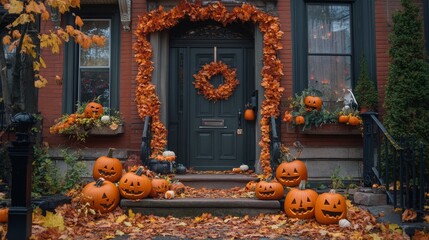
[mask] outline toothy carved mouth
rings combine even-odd
[[[330,211],[322,210],[323,215],[331,218],[337,218],[339,217],[344,213],[340,212],[334,212]]]
[[[264,197],[269,197],[273,195],[274,195],[274,191],[269,191],[271,192],[263,192],[265,193],[259,192],[259,194]]]
[[[114,201],[113,200],[111,204],[101,204],[99,205],[105,208],[103,209],[109,209],[114,205]]]
[[[113,176],[117,174],[114,172],[107,172],[100,169],[98,171],[100,175],[107,176]]]
[[[311,212],[315,209],[312,207],[308,207],[306,208],[300,208],[296,210],[295,209],[291,209],[292,211],[298,215],[303,215]]]
[[[122,188],[122,191],[126,192],[127,194],[138,195],[142,194],[145,192],[143,191],[139,191],[126,189]]]
[[[285,182],[293,182],[297,180],[298,180],[299,176],[295,176],[297,177],[281,177],[281,179]]]

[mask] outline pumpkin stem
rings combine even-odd
[[[113,151],[117,149],[114,148],[109,148],[109,150],[107,156],[107,157],[112,158],[113,154]]]
[[[331,194],[335,194],[336,192],[336,190],[334,189],[332,189],[328,192]]]
[[[136,175],[141,176],[143,172],[143,167],[141,166],[140,165],[135,173]]]
[[[306,180],[301,180],[298,187],[300,190],[305,190],[306,188]]]
[[[101,177],[96,181],[95,186],[96,187],[101,187],[103,184],[105,180],[105,179]]]

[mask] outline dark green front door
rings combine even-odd
[[[229,99],[216,101],[208,100],[202,95],[198,94],[193,84],[195,80],[193,75],[199,72],[204,65],[214,61],[214,47],[202,47],[170,48],[170,72],[169,135],[169,148],[176,151],[179,156],[179,161],[196,170],[224,170],[236,167],[243,163],[251,164],[254,159],[255,136],[254,123],[245,121],[243,115],[245,104],[249,101],[254,89],[253,66],[253,49],[236,43],[216,48],[216,60],[225,63],[231,69],[236,69],[237,77],[239,84]],[[211,77],[210,82],[216,88],[223,83],[223,76],[219,74]]]
[[[190,125],[188,134],[189,136],[190,165],[197,169],[226,169],[238,166],[244,161],[243,151],[245,134],[238,129],[243,129],[243,119],[242,115],[244,103],[243,93],[247,83],[244,78],[243,68],[245,67],[242,50],[238,48],[220,49],[216,58],[229,66],[229,68],[236,68],[237,78],[240,83],[228,100],[212,101],[207,100],[203,95],[199,95],[191,82],[187,84],[189,95],[189,115]],[[213,61],[214,48],[191,48],[190,55],[190,73],[197,73],[203,65],[207,64]],[[223,76],[219,74],[212,78],[210,82],[216,87],[223,83]]]

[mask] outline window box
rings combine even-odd
[[[91,128],[88,132],[89,135],[95,135],[93,136],[102,135],[118,135],[124,133],[124,127],[123,125],[119,125],[117,129],[115,130],[110,129],[109,126],[95,126]]]
[[[292,124],[288,123],[286,124],[287,132],[288,133],[299,133],[303,134],[320,135],[358,135],[362,134],[362,133],[358,126],[351,126],[344,124],[337,123],[325,124],[318,127],[316,127],[306,128],[303,132],[302,130],[302,126],[297,126],[293,127]]]

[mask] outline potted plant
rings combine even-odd
[[[367,68],[368,68],[367,63],[365,57],[362,57],[360,64],[360,71],[358,80],[355,91],[354,91],[357,102],[361,112],[371,111],[375,111],[377,107],[378,101],[378,94],[374,82],[370,79]]]

